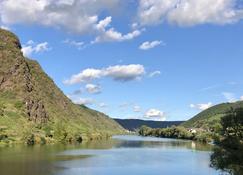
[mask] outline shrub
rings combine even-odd
[[[35,138],[34,134],[33,134],[26,136],[25,140],[27,145],[34,145],[35,143]]]

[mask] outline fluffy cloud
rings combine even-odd
[[[99,85],[91,84],[87,84],[85,87],[87,92],[91,94],[96,94],[101,93],[101,87]]]
[[[64,81],[64,84],[74,84],[86,82],[89,82],[95,79],[97,79],[103,76],[102,74],[103,74],[102,70],[90,68],[88,69],[86,69],[82,71],[78,74],[72,75],[73,76],[69,79]]]
[[[0,9],[1,21],[6,24],[14,24],[18,23],[37,24],[54,27],[63,28],[69,31],[81,34],[86,33],[93,29],[98,22],[98,14],[103,11],[109,11],[115,8],[119,5],[119,0],[112,0],[114,1],[106,0],[101,0],[97,1],[93,0],[70,0],[66,1],[62,0],[36,0],[32,1],[26,0],[2,0],[0,4]]]
[[[212,107],[213,104],[210,102],[203,104],[190,104],[190,107],[193,108],[201,110],[205,110],[211,107]]]
[[[132,24],[132,31],[123,34],[110,25],[112,21],[111,15],[101,19],[99,18],[105,14],[110,14],[120,8],[122,3],[130,4],[128,1],[116,0],[31,0],[0,0],[0,21],[1,25],[24,24],[35,24],[62,29],[68,32],[71,32],[79,34],[94,34],[97,38],[92,42],[115,41],[123,41],[135,38],[141,34],[141,30],[137,30],[143,25],[154,25],[166,21],[183,26],[188,26],[207,23],[220,24],[224,24],[237,22],[243,18],[243,9],[238,4],[240,0],[139,0],[137,12],[138,14],[138,21]]]
[[[166,20],[170,23],[174,23],[181,26],[192,26],[192,25],[208,23],[215,24],[222,24],[233,23],[243,19],[243,9],[236,8],[238,0],[178,0],[140,0],[139,4],[138,17],[142,25],[153,25],[158,24]]]
[[[34,53],[38,53],[48,51],[50,50],[50,47],[49,47],[47,42],[40,43],[36,43],[31,40],[26,43],[28,44],[23,45],[22,51],[24,56],[27,57],[31,56]]]
[[[160,41],[156,40],[151,42],[147,41],[143,43],[139,46],[139,49],[144,50],[148,50],[153,48],[163,43],[161,42],[163,41]]]
[[[65,84],[74,84],[78,83],[89,82],[95,79],[98,79],[104,77],[110,77],[114,80],[119,81],[126,81],[135,80],[140,78],[145,74],[145,70],[143,66],[139,64],[132,64],[128,65],[121,65],[111,66],[106,68],[100,69],[94,69],[92,68],[86,69],[82,71],[78,74],[74,75],[69,79],[64,81]]]
[[[121,42],[122,41],[131,40],[133,39],[141,34],[141,31],[137,30],[132,31],[132,32],[125,34],[123,34],[117,31],[113,28],[110,28],[110,29],[102,33],[98,36],[97,36],[95,40],[91,42],[92,44],[102,42],[106,42],[117,41]]]
[[[155,71],[153,72],[152,72],[149,74],[149,78],[150,76],[151,78],[155,76],[160,75],[162,73],[159,71]]]
[[[113,28],[106,29],[110,24],[112,21],[112,17],[110,16],[108,17],[107,17],[103,20],[100,21],[96,26],[96,28],[99,34],[95,39],[95,40],[91,42],[92,44],[100,42],[104,42],[119,41],[119,42],[123,41],[130,40],[140,35],[141,33],[141,31],[139,30],[135,30],[129,33],[125,34],[123,34],[117,31]]]
[[[142,25],[154,25],[160,23],[166,16],[168,12],[175,4],[175,1],[177,0],[140,0],[139,2],[138,17]]]
[[[112,17],[110,16],[106,17],[105,19],[99,20],[99,14],[105,11],[107,12],[114,11],[120,4],[125,2],[118,0],[98,0],[100,1],[92,0],[66,0],[68,1],[60,0],[36,0],[32,1],[26,0],[2,0],[0,3],[0,20],[4,24],[36,24],[63,29],[69,32],[80,34],[92,34],[97,36],[93,43],[108,41],[123,41],[132,39],[140,35],[142,33],[138,30],[135,30],[126,34],[122,34],[112,27],[107,29],[112,21]],[[72,42],[69,44],[80,46],[81,43],[76,43]]]
[[[145,113],[145,117],[149,119],[160,121],[165,121],[166,120],[165,113],[162,111],[155,109],[150,109]]]
[[[135,80],[141,78],[142,75],[145,74],[145,69],[143,65],[137,64],[131,64],[129,65],[121,65],[111,66],[105,69],[104,74],[106,76],[108,76],[115,80],[120,81],[126,81]]]
[[[235,102],[236,100],[235,94],[230,92],[223,92],[222,94],[227,101],[230,102]]]

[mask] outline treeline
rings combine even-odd
[[[185,139],[190,140],[194,140],[207,143],[211,141],[213,136],[211,132],[209,132],[202,130],[197,130],[197,131],[186,129],[185,127],[181,126],[174,126],[167,128],[161,128],[153,129],[146,126],[142,126],[139,130],[139,134],[142,136],[150,136],[166,138]]]
[[[142,126],[139,131],[139,134],[143,136],[151,136],[167,138],[184,139],[194,140],[202,142],[209,142],[213,140],[216,145],[211,156],[211,166],[219,170],[221,170],[233,175],[243,175],[243,109],[241,108],[235,109],[231,108],[221,119],[219,125],[210,131],[202,130],[198,129],[196,132],[185,128],[182,126],[173,126],[169,128],[163,128],[153,129],[146,126]]]

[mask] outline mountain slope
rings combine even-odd
[[[187,121],[181,124],[182,126],[186,127],[190,127],[203,128],[207,129],[216,125],[220,123],[219,122],[222,116],[229,112],[233,109],[243,108],[243,101],[237,101],[239,102],[231,103],[224,103],[216,105],[210,108],[203,111]]]
[[[101,113],[80,106],[72,103],[43,71],[37,62],[23,57],[19,40],[15,35],[7,31],[0,29],[0,141],[1,139],[1,132],[3,138],[12,138],[13,141],[20,140],[26,137],[32,136],[48,137],[52,140],[64,141],[68,140],[71,141],[79,138],[91,137],[91,135],[111,134],[117,132],[122,132],[123,128],[113,120]]]
[[[184,121],[151,121],[147,120],[131,119],[115,119],[115,121],[119,123],[124,128],[131,131],[134,131],[144,125],[149,127],[152,128],[162,128],[171,127],[173,125],[178,125],[182,123]]]

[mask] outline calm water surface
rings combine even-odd
[[[52,145],[54,146],[37,146],[31,147],[19,146],[4,148],[0,148],[0,175],[131,175],[212,175],[216,175],[220,173],[209,167],[210,161],[210,156],[212,147],[209,145],[201,145],[195,142],[179,140],[158,138],[133,136],[114,136],[112,140],[95,141],[76,146]]]

